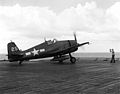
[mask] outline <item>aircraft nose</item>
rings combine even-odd
[[[75,41],[72,41],[72,45],[74,46],[78,45],[77,46],[80,44]]]
[[[68,42],[70,46],[76,46],[77,44],[77,42],[73,40],[69,40]]]

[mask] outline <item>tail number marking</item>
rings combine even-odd
[[[11,47],[11,51],[13,52],[18,50],[17,47]]]

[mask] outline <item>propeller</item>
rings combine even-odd
[[[74,31],[73,35],[74,33],[74,38],[77,43],[76,33]]]
[[[91,44],[89,42],[85,42],[81,44],[77,43],[77,41],[76,32],[73,33],[74,37],[75,40],[78,45],[78,47],[86,44]]]

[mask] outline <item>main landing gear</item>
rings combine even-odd
[[[23,64],[22,63],[22,61],[19,61],[19,65]]]
[[[75,64],[76,60],[76,58],[71,55],[71,53],[68,54],[70,55],[60,55],[54,56],[54,58],[50,61],[59,61],[59,63],[63,63],[64,60],[69,59],[70,59],[71,63],[74,64]]]
[[[74,64],[75,64],[76,60],[77,59],[70,54],[72,53],[69,53],[71,63]]]

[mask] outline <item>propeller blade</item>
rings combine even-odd
[[[77,43],[76,33],[74,31],[74,38]]]
[[[89,46],[89,42],[85,42],[77,45],[79,46],[77,47],[82,46],[88,44]]]

